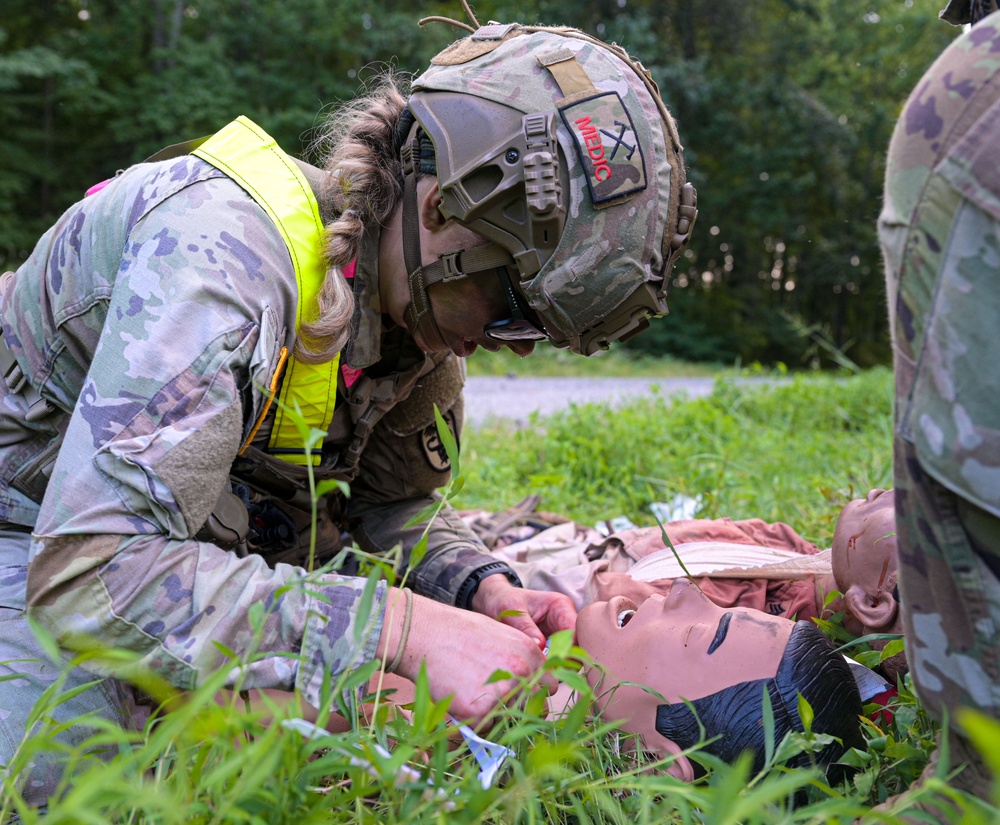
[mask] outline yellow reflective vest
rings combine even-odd
[[[246,117],[241,116],[201,144],[192,153],[219,169],[241,186],[268,215],[282,235],[293,264],[298,290],[296,334],[316,306],[316,300],[327,273],[320,251],[323,228],[316,198],[310,185],[295,161],[283,152],[269,135]],[[244,446],[249,444],[270,410],[279,381],[284,374],[267,452],[285,461],[299,465],[307,464],[305,441],[310,430],[328,431],[333,416],[336,398],[339,355],[330,362],[315,364],[300,362],[283,347],[280,362],[267,390],[268,399]],[[318,448],[310,457],[313,465],[319,465],[321,456]]]

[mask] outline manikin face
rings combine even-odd
[[[897,559],[894,512],[894,492],[877,489],[869,492],[866,498],[854,500],[845,506],[840,515],[835,530],[832,547],[832,567],[837,586],[844,597],[844,627],[857,636],[873,633],[901,633],[901,620],[896,599],[893,594],[897,578]]]
[[[590,605],[578,614],[576,640],[607,673],[592,667],[587,678],[596,688],[598,704],[606,720],[621,720],[620,727],[627,732],[638,734],[645,749],[661,755],[680,752],[678,747],[655,730],[656,708],[659,704],[698,699],[741,682],[774,677],[794,626],[792,621],[750,609],[717,607],[688,580],[678,579],[666,595],[653,595],[638,607],[623,596]],[[688,780],[694,778],[689,762],[680,759],[669,772]],[[651,695],[646,689],[622,683],[627,681],[654,689],[660,696]]]

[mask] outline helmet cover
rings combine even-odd
[[[686,242],[696,214],[694,190],[685,181],[681,149],[672,121],[646,72],[623,52],[573,30],[490,24],[442,52],[412,84],[409,108],[434,145],[443,213],[508,249],[517,264],[519,289],[554,344],[588,355],[643,329],[649,316],[665,314],[668,271]],[[532,127],[537,133],[540,115],[545,115],[555,143],[540,186],[533,186],[533,172],[511,174],[510,162],[520,154],[528,170]]]

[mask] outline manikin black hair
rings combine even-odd
[[[861,729],[862,702],[849,665],[812,622],[797,621],[774,678],[742,682],[691,702],[694,711],[685,703],[662,704],[657,707],[655,729],[685,749],[700,742],[699,718],[707,737],[719,737],[702,749],[731,764],[744,750],[752,753],[754,772],[761,770],[765,761],[765,731],[763,725],[763,690],[767,690],[774,716],[776,746],[791,731],[804,731],[798,712],[798,694],[802,695],[815,713],[811,731],[836,736],[843,742],[829,744],[818,754],[817,761],[824,766],[836,761],[848,748],[864,746]],[[809,765],[809,754],[801,754],[788,763],[794,766]],[[833,780],[839,779],[839,772],[830,772]]]

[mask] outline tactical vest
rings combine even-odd
[[[336,399],[339,358],[330,363],[315,365],[300,363],[283,348],[278,367],[272,377],[264,407],[231,467],[234,476],[295,507],[309,509],[308,476],[310,465],[317,479],[336,478],[351,482],[356,475],[363,452],[377,424],[400,400],[408,398],[419,381],[431,388],[438,385],[427,375],[442,359],[429,356],[425,365],[378,377],[360,376],[347,387],[346,404],[351,424],[350,441],[333,448],[325,458],[318,444],[307,467],[303,439],[288,412],[298,407],[307,426],[327,433],[332,421]],[[315,195],[309,182],[312,172],[319,172],[285,154],[265,132],[243,116],[212,136],[167,147],[146,160],[150,163],[192,153],[232,178],[265,210],[284,239],[294,267],[298,286],[297,329],[315,301],[326,274],[319,255],[318,237],[323,229]],[[54,410],[21,375],[16,361],[0,337],[0,375],[14,393],[21,392],[33,408],[32,419],[44,417]],[[17,480],[12,485],[38,504],[42,499],[62,438],[57,437],[34,465],[30,481]],[[281,381],[278,408],[266,450],[250,444],[273,406],[275,390]],[[461,365],[449,362],[447,398],[442,409],[449,407],[461,393]],[[87,191],[92,195],[110,182],[106,180]]]
[[[295,270],[298,287],[296,332],[315,303],[327,272],[320,256],[319,239],[323,229],[316,197],[304,171],[312,168],[287,156],[269,135],[243,116],[197,146],[182,143],[177,147],[210,163],[238,183],[267,213],[283,237]],[[294,506],[309,508],[307,457],[300,428],[293,419],[297,409],[306,428],[327,433],[334,415],[340,357],[319,365],[300,362],[283,348],[263,409],[234,462],[232,475]],[[357,473],[361,456],[378,421],[402,399],[406,398],[422,375],[428,387],[437,385],[425,374],[438,360],[430,357],[424,365],[406,372],[374,378],[363,375],[350,383],[345,396],[352,424],[351,440],[324,457],[321,443],[308,456],[316,479],[337,478],[351,482]],[[251,444],[271,408],[278,382],[281,387],[267,449],[261,450]]]
[[[281,234],[290,255],[298,285],[297,333],[314,306],[326,275],[326,268],[320,254],[320,239],[323,229],[316,198],[309,183],[295,162],[280,149],[271,137],[246,117],[241,116],[194,149],[193,154],[222,171],[242,187],[267,214]],[[303,363],[283,347],[278,367],[267,390],[267,400],[241,451],[245,451],[270,411],[278,383],[284,373],[267,451],[271,455],[296,465],[319,464],[321,457],[319,447],[307,456],[301,427],[326,433],[332,421],[336,399],[339,356],[324,364]],[[297,414],[301,416],[300,423],[293,420]]]
[[[208,139],[170,147],[153,159],[189,152],[216,167],[240,185],[268,215],[282,235],[294,266],[298,287],[297,332],[308,312],[313,308],[327,272],[320,256],[319,238],[323,230],[316,197],[304,171],[312,168],[287,156],[270,136],[246,117],[240,117]],[[297,408],[306,427],[327,433],[334,415],[340,357],[319,365],[301,362],[283,348],[278,366],[267,389],[268,397],[233,465],[232,475],[295,506],[308,506],[307,459],[301,432],[293,419]],[[350,441],[323,459],[321,443],[316,445],[309,458],[317,479],[334,477],[349,481],[356,475],[360,458],[376,424],[402,398],[406,398],[425,368],[374,379],[364,375],[349,385],[346,397],[353,429]],[[261,450],[251,444],[271,409],[279,381],[278,405],[266,450]]]

